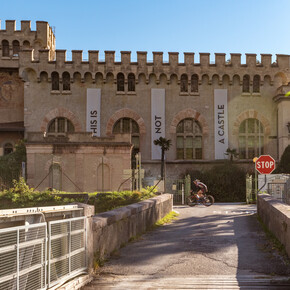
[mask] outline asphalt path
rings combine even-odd
[[[85,289],[168,289],[290,289],[290,265],[288,259],[275,250],[263,230],[257,219],[255,205],[231,204],[214,204],[213,206],[207,207],[200,205],[192,207],[186,206],[175,206],[174,210],[179,213],[178,219],[153,231],[148,232],[136,241],[130,243],[112,256],[100,271],[93,282],[89,285]]]

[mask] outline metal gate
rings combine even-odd
[[[57,286],[87,270],[86,241],[87,243],[86,230],[86,217],[73,218],[23,226],[0,229],[0,290],[29,290],[46,289]]]
[[[40,223],[38,224],[9,228],[0,230],[0,290],[17,289],[26,290],[42,289],[46,289],[46,264],[47,242],[47,223]]]
[[[174,204],[182,204],[186,203],[186,197],[190,195],[191,185],[191,178],[188,174],[185,178],[186,179],[181,179],[175,180],[172,186],[173,196],[173,200]]]
[[[246,200],[247,204],[252,203],[256,201],[256,197],[254,188],[255,178],[254,179],[251,175],[247,175],[246,178]]]

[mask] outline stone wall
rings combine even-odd
[[[264,223],[267,227],[285,247],[287,253],[290,258],[290,206],[279,201],[268,195],[264,194],[260,194],[258,197],[258,205],[257,203],[258,214]]]
[[[173,205],[173,198],[171,194],[165,194],[134,204],[107,212],[102,213],[93,217],[92,228],[93,234],[87,236],[92,239],[94,252],[96,258],[103,258],[109,255],[115,250],[118,249],[132,238],[136,237],[143,233],[156,223],[159,220],[172,211]]]

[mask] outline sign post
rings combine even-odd
[[[261,174],[270,174],[274,171],[275,167],[275,159],[269,155],[261,155],[260,157],[252,159],[255,163],[255,167],[256,171],[255,172],[255,176],[257,176],[257,172]],[[257,198],[257,191],[258,193],[257,185],[256,187],[256,200]],[[255,178],[257,179],[257,177]],[[255,181],[257,182],[257,180]]]

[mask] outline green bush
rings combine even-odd
[[[277,168],[274,172],[275,173],[281,173],[290,174],[290,145],[288,145],[284,151],[281,157],[281,159]]]
[[[150,198],[154,196],[156,191],[153,187],[148,187],[139,191],[129,191],[115,192],[101,193],[97,193],[95,196],[94,202],[95,208],[96,213],[112,210],[112,209],[124,206],[144,200]]]
[[[0,157],[0,186],[3,188],[8,188],[13,186],[13,180],[16,179],[18,180],[20,175],[21,175],[22,166],[22,162],[26,162],[26,149],[24,141],[21,141],[17,144],[16,144],[14,152],[11,153]]]
[[[59,197],[51,194],[51,191],[41,191],[43,192],[36,191],[28,186],[25,181],[24,178],[20,178],[19,181],[13,179],[13,187],[9,188],[8,190],[4,190],[0,195],[1,203],[1,208],[22,207],[29,207],[38,206],[53,205],[60,204],[61,201]]]
[[[79,194],[62,192],[56,190],[36,191],[28,186],[23,178],[20,178],[19,181],[13,179],[13,187],[0,192],[0,208],[5,209],[10,208],[43,206],[67,204],[75,202],[83,202],[83,197],[77,195]],[[152,187],[148,187],[139,191],[127,191],[103,193],[89,193],[89,199],[88,203],[95,205],[96,212],[102,212],[110,210],[147,199],[155,196],[156,189]]]
[[[216,202],[234,202],[245,201],[246,183],[244,170],[242,169],[232,162],[225,162],[225,163],[218,165],[213,166],[212,168],[208,170],[203,172],[197,171],[192,172],[188,172],[191,176],[192,180],[199,179],[208,186],[209,194],[213,195]]]

